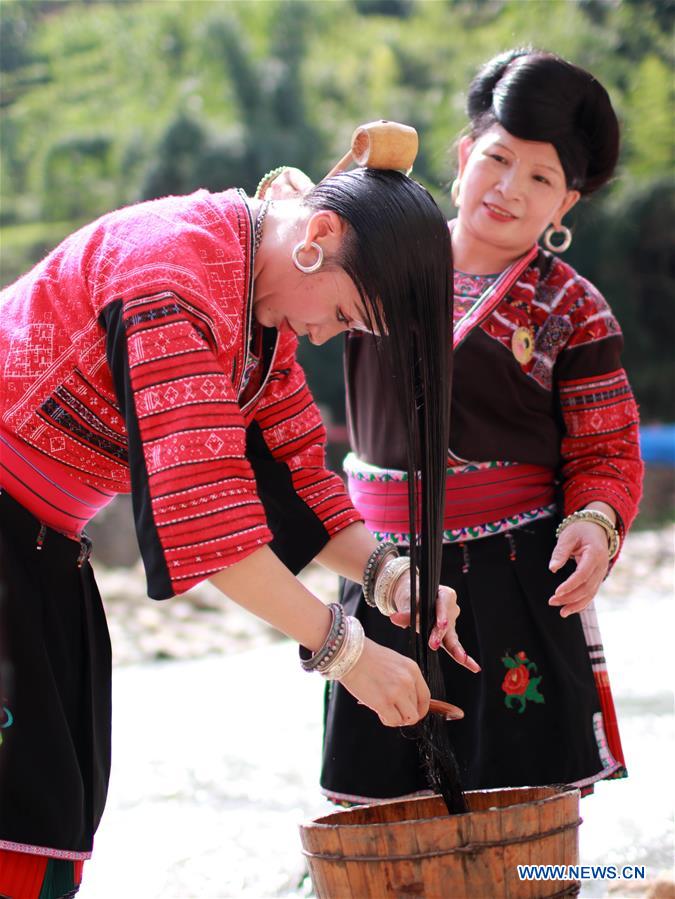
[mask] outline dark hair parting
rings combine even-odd
[[[410,654],[420,667],[434,697],[443,697],[444,687],[437,653],[429,648],[428,639],[436,618],[436,599],[440,580],[445,486],[449,432],[452,330],[452,273],[449,231],[444,217],[427,191],[413,180],[397,172],[357,169],[319,182],[304,201],[314,209],[331,209],[348,221],[351,227],[339,263],[357,285],[370,327],[388,336],[382,340],[375,338],[385,378],[398,398],[406,435],[411,568],[411,621],[415,621],[419,610],[420,634],[410,627]],[[468,811],[461,789],[458,767],[447,736],[447,723],[436,715],[428,715],[415,729],[431,788],[441,793],[450,813]],[[419,585],[412,573],[419,567]]]

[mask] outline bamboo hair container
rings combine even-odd
[[[350,151],[331,169],[326,178],[346,169],[352,162],[359,166],[378,169],[399,170],[409,172],[417,155],[419,144],[417,132],[414,128],[397,122],[382,120],[358,126],[352,136]]]

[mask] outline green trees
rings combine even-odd
[[[430,188],[446,212],[451,212],[447,188],[453,177],[451,145],[464,124],[463,103],[468,80],[483,59],[517,42],[550,48],[593,70],[606,83],[622,119],[624,138],[620,176],[610,190],[573,214],[576,239],[569,258],[606,293],[622,322],[626,339],[626,357],[646,418],[673,417],[665,373],[670,362],[672,296],[667,265],[671,246],[673,190],[667,179],[673,159],[672,34],[675,6],[670,0],[498,0],[246,0],[182,0],[178,3],[95,0],[6,0],[0,4],[0,283],[9,283],[73,228],[116,206],[159,195],[238,185],[251,192],[264,172],[280,164],[296,164],[318,179],[344,151],[356,124],[378,118],[400,119],[416,126],[422,143],[414,174]],[[304,352],[316,393],[339,421],[343,414],[337,358]]]
[[[675,178],[663,177],[638,186],[629,187],[624,193],[609,197],[586,210],[575,231],[574,244],[569,254],[570,262],[601,288],[620,321],[625,338],[624,361],[640,404],[642,420],[673,420],[675,413],[675,358],[672,349],[675,344],[675,228]]]

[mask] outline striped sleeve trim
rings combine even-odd
[[[562,470],[565,514],[569,514],[595,501],[603,501],[612,506],[619,517],[621,530],[625,533],[636,515],[641,492],[643,469],[639,446],[639,413],[625,372],[620,369],[600,376],[562,381],[559,388],[560,401],[566,432],[561,444],[561,450],[564,462]]]

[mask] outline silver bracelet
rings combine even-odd
[[[300,646],[301,667],[306,671],[322,670],[323,667],[331,662],[339,652],[344,643],[346,635],[346,627],[344,611],[341,605],[332,602],[328,607],[331,614],[331,625],[321,647],[314,653],[304,647]]]
[[[410,559],[406,556],[399,556],[386,562],[376,580],[374,592],[375,604],[382,614],[389,616],[397,611],[393,598],[394,587],[403,574],[410,569]]]
[[[395,544],[389,541],[385,541],[378,544],[374,551],[370,555],[365,567],[362,582],[362,589],[366,603],[372,607],[376,607],[374,596],[374,586],[383,563],[387,556],[391,554],[396,558],[398,555],[398,550]]]
[[[365,634],[359,619],[349,615],[346,619],[346,635],[342,645],[334,658],[324,667],[319,672],[328,680],[341,680],[352,670],[360,658],[364,648],[365,640]]]
[[[581,509],[564,518],[559,525],[556,531],[556,539],[559,537],[563,530],[571,524],[577,521],[591,521],[597,524],[603,528],[607,534],[608,542],[609,559],[610,561],[618,554],[620,547],[620,538],[617,530],[610,519],[604,512],[594,509]]]

